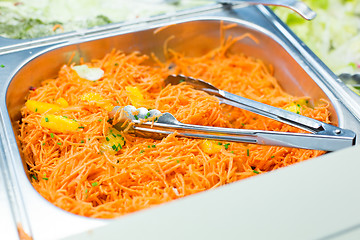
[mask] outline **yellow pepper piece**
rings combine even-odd
[[[61,116],[50,114],[51,115],[46,115],[42,116],[40,124],[41,126],[49,129],[53,131],[64,133],[67,132],[74,132],[78,130],[80,126],[80,124],[74,120]]]
[[[120,132],[113,128],[110,128],[109,131],[102,142],[102,144],[100,148],[103,151],[107,151],[113,154],[115,154],[120,150],[121,150],[125,143],[125,141],[123,137]]]
[[[61,97],[62,98],[57,99],[56,102],[56,103],[62,107],[68,107],[69,105],[69,104],[65,99]]]
[[[140,91],[137,87],[126,86],[125,89],[130,100],[131,104],[137,108],[144,106],[144,102],[145,102],[143,94]]]
[[[28,100],[25,104],[25,105],[30,111],[42,114],[43,113],[47,112],[48,113],[54,113],[60,110],[61,109],[59,105],[53,104],[37,101],[32,100]]]
[[[203,140],[199,145],[202,151],[203,150],[205,153],[210,154],[214,154],[220,152],[222,146],[218,144],[219,143],[211,140]]]
[[[301,99],[301,100],[294,102],[288,106],[284,108],[285,110],[290,111],[295,113],[300,114],[301,106],[308,104],[306,103],[308,102],[304,99]]]
[[[109,102],[110,101],[104,99],[99,93],[95,93],[91,92],[92,93],[87,93],[83,95],[82,94],[81,100],[91,102],[95,102],[97,106],[101,107],[110,112],[114,107],[114,105]]]

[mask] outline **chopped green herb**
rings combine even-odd
[[[179,81],[181,83],[186,81],[182,79]]]
[[[92,185],[93,187],[98,186],[98,182],[93,182]]]
[[[35,111],[36,113],[38,110],[38,108],[36,108]]]
[[[232,154],[234,154],[234,151],[231,151]]]
[[[299,114],[299,111],[295,112],[298,114]]]
[[[113,137],[117,138],[115,137],[117,136],[113,133],[111,133]]]
[[[44,147],[45,143],[45,142],[43,142],[42,144]]]
[[[271,156],[271,158],[274,158],[276,156]]]
[[[3,68],[6,66],[2,64],[1,63],[0,67]]]
[[[227,150],[230,144],[231,143],[226,143],[228,144],[224,144],[225,149]]]
[[[84,126],[80,126],[77,128],[81,129],[84,129]]]
[[[308,100],[305,101],[307,105],[309,102]]]
[[[151,148],[151,146],[149,145],[146,147]]]
[[[220,142],[218,142],[218,145],[222,145],[222,143]]]
[[[65,118],[69,118],[67,116],[63,116]]]
[[[249,156],[249,149],[247,149],[247,156]]]
[[[57,145],[62,145],[62,143],[61,142],[57,142]]]
[[[297,104],[298,107],[300,107],[300,104]]]
[[[111,119],[108,119],[107,121],[108,123],[111,122]]]
[[[137,115],[134,115],[134,117],[137,121],[139,119]]]
[[[254,173],[258,174],[260,173],[256,170],[253,170]]]
[[[117,149],[116,145],[112,145],[112,149],[117,151]]]
[[[177,160],[177,164],[178,163],[181,161]]]
[[[48,180],[48,179],[49,178],[45,177],[41,179]]]
[[[35,175],[31,175],[32,178],[36,180],[38,180],[36,176]]]
[[[85,193],[88,193],[88,189],[85,189]]]
[[[169,158],[168,156],[168,159],[172,159],[171,155]]]
[[[152,148],[156,148],[156,147],[155,143],[153,146],[152,144]]]
[[[123,137],[119,134],[117,134],[118,137]]]
[[[98,122],[101,122],[102,120],[103,119],[98,119]]]
[[[146,115],[146,116],[150,117],[150,113],[149,111]]]
[[[120,143],[118,143],[117,150],[118,148],[122,149],[122,147]]]
[[[81,140],[80,143],[84,143],[84,140]]]
[[[156,117],[154,121],[157,121],[158,119],[158,117]]]
[[[148,117],[149,116],[145,116],[144,119],[147,119]]]
[[[119,64],[117,63],[114,64],[115,66],[119,66]]]
[[[50,133],[50,137],[53,138],[54,138],[54,134],[52,133]]]
[[[241,123],[242,126],[245,126],[245,123]]]
[[[145,152],[145,150],[140,150],[140,154]]]
[[[45,122],[49,122],[49,120],[46,116],[45,118]]]
[[[71,119],[76,122],[78,121],[75,119]]]
[[[152,108],[148,108],[148,111],[152,110]]]
[[[111,140],[107,137],[106,136],[106,141],[110,141]]]

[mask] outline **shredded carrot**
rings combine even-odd
[[[54,33],[57,29],[61,29],[62,32],[64,32],[64,30],[63,26],[59,24],[55,24],[52,29],[53,32],[54,30]]]
[[[303,131],[285,124],[236,108],[219,104],[218,99],[183,83],[175,86],[164,86],[164,80],[170,72],[187,75],[207,81],[222,89],[251,99],[282,108],[300,99],[284,92],[272,74],[273,68],[264,64],[261,60],[239,53],[235,54],[227,51],[238,40],[249,35],[221,41],[220,47],[200,57],[188,57],[169,49],[167,61],[156,66],[148,66],[143,63],[151,57],[137,53],[126,54],[120,51],[113,50],[102,59],[95,59],[86,64],[92,67],[98,67],[104,70],[104,77],[97,81],[85,81],[74,74],[70,64],[62,66],[56,78],[44,80],[41,86],[29,93],[28,99],[50,103],[61,97],[69,103],[68,107],[61,108],[59,114],[70,119],[76,119],[80,126],[87,126],[79,131],[62,133],[54,132],[40,125],[42,114],[23,107],[19,138],[34,188],[46,199],[64,210],[83,216],[98,218],[113,218],[236,181],[280,168],[321,155],[323,151],[237,143],[219,142],[220,150],[209,153],[204,152],[201,147],[202,139],[181,138],[173,134],[161,140],[135,137],[123,132],[122,136],[126,144],[115,154],[102,150],[101,145],[112,126],[108,121],[108,112],[103,108],[80,99],[84,93],[97,92],[115,106],[125,106],[131,104],[124,87],[135,86],[144,94],[144,107],[172,113],[179,121],[186,123],[211,126],[298,132]],[[324,100],[320,100],[314,108],[307,105],[301,106],[301,114],[329,123],[329,104]]]

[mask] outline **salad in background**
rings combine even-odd
[[[360,0],[302,0],[306,3],[317,13],[317,17],[311,21],[304,20],[296,14],[289,10],[284,8],[274,8],[273,10],[316,55],[336,74],[339,75],[343,73],[360,74]],[[360,88],[351,83],[347,86],[359,94]],[[360,86],[360,82],[356,84]]]
[[[0,0],[0,36],[8,38],[23,39],[36,38],[66,32],[103,25],[111,23],[135,19],[141,17],[147,17],[164,13],[173,12],[177,10],[198,6],[204,4],[204,0],[137,0],[133,1],[127,0],[19,0]]]

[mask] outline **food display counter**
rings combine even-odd
[[[355,186],[359,179],[357,154],[360,150],[355,139],[354,146],[237,182],[113,219],[101,219],[85,217],[66,212],[47,201],[33,187],[17,139],[21,108],[24,104],[26,95],[30,87],[39,85],[40,80],[50,77],[75,53],[74,58],[88,60],[102,56],[114,48],[121,49],[126,52],[138,51],[149,54],[154,53],[162,58],[164,42],[174,35],[174,41],[168,43],[175,49],[195,55],[217,46],[220,35],[219,29],[222,23],[232,25],[227,34],[235,36],[250,32],[260,43],[245,39],[233,49],[261,59],[274,66],[274,74],[284,90],[294,95],[306,95],[316,100],[323,98],[330,102],[331,122],[360,135],[360,97],[349,89],[269,8],[262,6],[236,6],[212,4],[196,8],[134,21],[108,25],[78,32],[72,32],[35,39],[17,41],[8,39],[0,44],[0,97],[1,136],[0,163],[1,171],[0,184],[1,196],[0,220],[6,227],[4,239],[16,239],[16,231],[20,232],[25,240],[27,236],[36,239],[116,239],[120,237],[128,239],[213,239],[242,237],[246,239],[337,239],[358,236],[360,221],[359,194]]]

